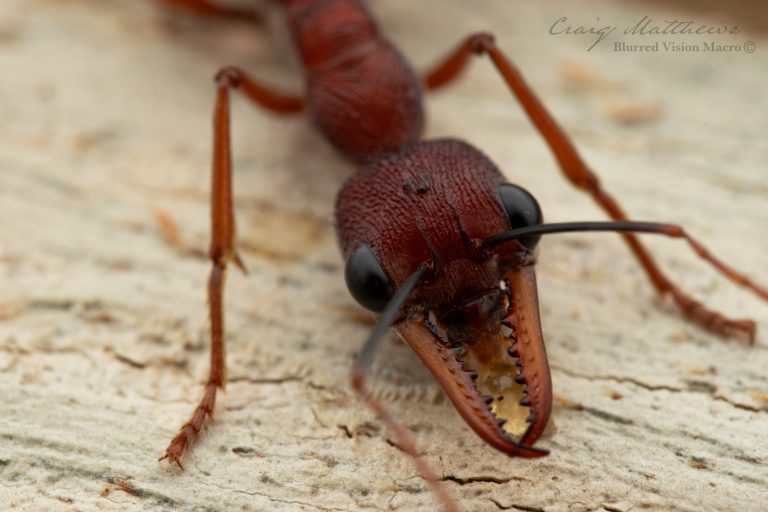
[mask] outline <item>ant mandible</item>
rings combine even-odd
[[[458,505],[440,485],[435,474],[418,453],[409,433],[365,387],[365,379],[377,346],[392,326],[432,373],[463,418],[485,442],[509,456],[540,457],[549,452],[534,446],[547,424],[552,404],[551,378],[540,326],[534,265],[536,245],[541,235],[574,231],[620,231],[659,295],[670,296],[687,319],[721,336],[741,336],[753,343],[756,329],[754,321],[729,319],[686,294],[662,272],[648,250],[633,233],[640,232],[685,239],[695,252],[727,278],[768,300],[768,291],[714,256],[677,225],[630,221],[618,203],[608,194],[560,127],[488,33],[472,34],[424,76],[417,75],[398,51],[381,33],[361,0],[281,0],[287,23],[305,71],[306,92],[303,97],[272,90],[237,67],[224,67],[216,74],[211,205],[212,233],[209,254],[212,264],[208,287],[211,328],[211,366],[202,400],[161,457],[177,464],[214,410],[216,392],[225,385],[223,288],[229,262],[246,271],[235,247],[229,101],[233,89],[270,112],[288,115],[307,111],[325,138],[360,169],[339,191],[335,217],[349,291],[363,307],[382,314],[352,369],[351,386],[371,410],[387,425],[447,510],[458,510]],[[458,139],[421,140],[424,122],[421,95],[450,83],[464,70],[472,56],[487,56],[552,151],[564,175],[572,184],[590,195],[614,221],[598,222],[544,223],[537,199],[520,186],[507,183],[498,168],[476,148]],[[220,6],[207,0],[156,0],[202,14],[247,18],[253,13]],[[514,421],[521,409],[528,412],[523,421]]]

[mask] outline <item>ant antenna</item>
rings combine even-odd
[[[487,245],[493,247],[502,243],[532,235],[539,235],[569,232],[604,231],[623,232],[640,232],[666,235],[677,238],[686,237],[682,229],[675,225],[650,222],[626,221],[599,221],[593,222],[586,221],[582,222],[573,222],[553,223],[534,225],[516,229],[481,239]]]
[[[353,375],[360,375],[366,372],[370,366],[375,351],[381,339],[386,333],[389,328],[394,322],[398,315],[402,306],[419,283],[421,279],[426,272],[427,268],[426,264],[421,264],[417,270],[411,275],[395,293],[387,304],[370,336],[364,345],[363,349],[356,359],[353,370]]]
[[[581,231],[639,232],[664,235],[673,238],[682,238],[689,244],[696,254],[709,263],[731,282],[748,289],[763,299],[768,300],[768,289],[752,281],[745,275],[716,258],[706,247],[687,233],[682,227],[672,224],[631,221],[604,221],[586,222],[573,222],[542,224],[525,227],[483,238],[482,242],[493,248],[502,243],[528,236]]]

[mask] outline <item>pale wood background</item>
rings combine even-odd
[[[340,183],[352,172],[302,119],[276,119],[235,101],[236,180],[242,252],[252,275],[232,273],[227,292],[230,382],[213,423],[180,473],[155,461],[200,394],[208,356],[204,287],[209,263],[173,248],[160,234],[152,209],[161,209],[179,224],[182,238],[195,250],[207,247],[212,74],[219,65],[232,62],[289,89],[299,87],[298,74],[278,31],[211,23],[169,23],[148,1],[3,0],[0,9],[0,508],[20,510],[423,510],[435,507],[431,493],[346,384],[349,366],[370,327],[346,291],[331,222],[333,200]],[[727,283],[677,242],[651,240],[661,261],[693,294],[732,315],[756,318],[763,334],[754,348],[722,341],[682,321],[674,309],[658,300],[623,244],[613,235],[570,235],[543,240],[539,272],[542,318],[559,402],[553,413],[556,429],[540,443],[553,453],[540,461],[509,460],[485,445],[464,425],[407,347],[387,342],[378,359],[372,386],[416,436],[428,459],[466,510],[628,511],[633,510],[760,510],[768,500],[768,305]],[[768,142],[764,107],[768,38],[742,31],[732,41],[755,40],[756,53],[617,54],[608,41],[588,53],[586,39],[546,33],[561,15],[585,24],[632,25],[645,15],[724,25],[729,19],[598,0],[536,3],[389,0],[372,3],[387,32],[422,69],[473,29],[492,29],[607,183],[637,218],[680,222],[731,263],[768,283]],[[553,160],[487,62],[477,62],[462,83],[429,99],[429,136],[460,136],[473,142],[540,198],[548,220],[601,219],[603,214],[559,177]]]

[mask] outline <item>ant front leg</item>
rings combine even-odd
[[[585,163],[568,137],[525,81],[521,73],[495,44],[493,35],[486,33],[478,33],[470,36],[455,50],[425,76],[424,83],[427,90],[435,90],[454,80],[467,65],[471,56],[484,54],[489,57],[500,74],[552,151],[562,172],[573,185],[589,194],[610,217],[618,222],[629,219],[617,201],[602,188],[598,177]],[[663,296],[669,295],[689,320],[710,331],[720,335],[729,336],[735,335],[745,337],[753,343],[756,325],[750,320],[727,318],[720,313],[710,309],[686,293],[666,276],[646,248],[633,233],[621,233],[625,240],[641,264],[656,291]],[[764,299],[768,300],[768,295],[764,289],[746,277],[734,271],[724,271],[723,267],[715,265],[717,270],[736,283],[750,289]]]
[[[235,249],[235,225],[232,196],[232,176],[229,99],[231,89],[239,89],[250,100],[275,113],[286,114],[300,112],[305,107],[302,98],[275,92],[261,85],[237,68],[225,67],[216,74],[217,93],[214,114],[214,129],[211,204],[212,235],[209,256],[213,264],[208,283],[208,299],[211,328],[211,353],[210,370],[203,397],[196,409],[171,442],[161,460],[166,459],[182,468],[180,459],[197,437],[207,417],[212,417],[218,388],[225,389],[224,309],[223,292],[228,262],[233,262],[246,274],[246,269]]]

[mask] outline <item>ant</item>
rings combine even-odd
[[[648,233],[684,239],[698,255],[728,279],[768,301],[768,291],[717,258],[679,225],[630,221],[617,201],[602,188],[600,181],[512,63],[487,32],[470,35],[428,72],[420,77],[381,32],[361,0],[281,0],[288,26],[305,71],[306,95],[290,95],[265,86],[239,67],[224,67],[216,73],[211,204],[212,233],[209,254],[212,265],[207,288],[211,326],[211,365],[202,400],[161,457],[178,465],[213,412],[217,391],[225,384],[223,290],[229,263],[247,273],[235,245],[229,99],[233,90],[270,112],[287,115],[307,112],[324,137],[360,170],[344,184],[337,198],[335,220],[348,289],[360,305],[381,315],[352,368],[351,385],[362,400],[395,435],[398,444],[411,458],[446,510],[458,510],[457,504],[419,454],[409,433],[366,388],[365,382],[376,348],[393,327],[432,373],[465,421],[487,443],[509,456],[536,458],[549,452],[534,446],[547,424],[552,406],[552,384],[539,318],[535,268],[537,243],[542,235],[578,231],[620,231],[659,295],[671,297],[687,319],[720,336],[742,337],[753,343],[757,326],[750,320],[726,318],[685,293],[662,271],[635,233]],[[459,139],[421,140],[424,118],[421,96],[453,82],[475,56],[488,58],[550,148],[567,180],[591,196],[612,220],[604,222],[545,223],[538,201],[524,188],[507,182],[497,167],[479,150]],[[155,0],[202,14],[244,18],[253,15],[204,0]]]

